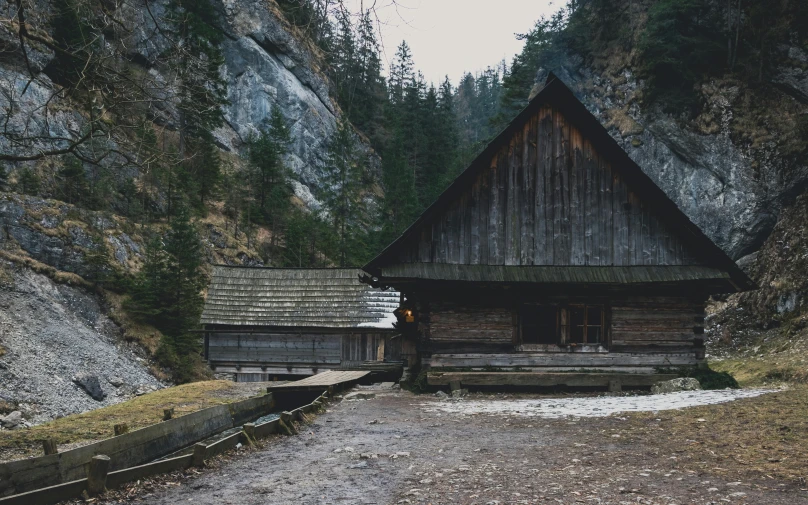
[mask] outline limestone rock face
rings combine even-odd
[[[685,391],[693,391],[702,389],[698,380],[694,378],[679,378],[671,380],[659,382],[652,386],[652,394],[661,394]]]
[[[774,227],[779,213],[808,182],[808,163],[803,159],[795,162],[783,155],[778,139],[762,136],[759,142],[739,142],[739,131],[745,135],[752,126],[736,123],[742,91],[737,85],[706,83],[701,90],[705,103],[698,128],[693,123],[663,112],[655,107],[643,108],[637,103],[643,84],[626,68],[620,76],[610,78],[595,72],[575,56],[566,55],[558,66],[538,69],[532,96],[542,87],[550,71],[560,78],[599,120],[628,154],[708,236],[736,260],[758,249]],[[808,104],[808,71],[804,70],[808,56],[800,48],[781,48],[794,64],[781,67],[773,78],[778,88],[796,102],[795,109]],[[766,124],[755,124],[754,129],[769,130]],[[772,93],[781,93],[772,86]]]
[[[278,109],[290,128],[291,140],[286,161],[296,179],[293,184],[296,195],[309,207],[317,209],[320,205],[315,196],[322,186],[329,142],[336,130],[341,110],[331,99],[329,81],[321,69],[317,49],[300,40],[278,12],[275,3],[262,0],[213,0],[225,38],[221,48],[225,59],[222,71],[228,83],[228,104],[225,108],[225,125],[213,133],[218,146],[225,151],[240,152],[248,139],[267,127],[272,111]],[[69,104],[58,98],[59,106],[47,118],[37,113],[51,97],[55,85],[43,71],[54,58],[53,52],[29,50],[28,54],[36,79],[30,80],[15,31],[0,26],[0,44],[9,49],[0,66],[0,88],[14,90],[15,108],[9,123],[13,130],[34,132],[44,137],[69,137],[83,127],[83,117]],[[161,33],[166,27],[157,25],[165,16],[168,0],[154,0],[149,2],[122,2],[117,5],[120,20],[126,24],[124,45],[130,50],[129,61],[163,87],[174,78],[159,67],[158,59],[170,46]],[[29,0],[26,15],[30,23],[48,27],[47,17],[52,10],[51,0]],[[155,101],[152,106],[155,121],[175,130],[178,120],[170,102]],[[0,151],[12,148],[7,139],[0,138]],[[107,162],[111,168],[123,160],[112,155]],[[378,174],[378,158],[371,154],[372,169]],[[7,109],[7,95],[0,97],[0,107]],[[116,169],[113,175],[120,177],[132,175]],[[366,152],[371,153],[370,147],[357,137]]]

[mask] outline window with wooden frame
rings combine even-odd
[[[520,345],[558,345],[562,346],[605,345],[605,310],[603,305],[597,304],[572,304],[567,306],[551,305],[524,305],[519,311],[519,325]]]

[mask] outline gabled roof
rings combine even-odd
[[[361,283],[358,276],[364,273],[356,268],[330,269],[258,268],[227,266],[214,266],[207,298],[201,320],[201,324],[335,328],[369,328],[392,329],[396,319],[393,312],[399,305],[399,293],[394,291],[383,291]]]
[[[380,275],[382,269],[398,262],[397,256],[408,241],[417,238],[422,227],[448,207],[465,190],[472,185],[479,172],[487,169],[492,158],[523,126],[544,104],[549,104],[563,112],[589,139],[600,152],[612,162],[614,168],[633,190],[643,195],[643,200],[699,257],[705,265],[725,271],[737,291],[756,289],[756,285],[726,254],[702,232],[628,155],[617,143],[600,123],[574,95],[572,91],[556,76],[550,74],[544,87],[500,134],[487,146],[438,198],[435,202],[422,213],[410,227],[375,258],[362,268],[373,275]],[[520,267],[525,268],[547,268],[543,267]]]

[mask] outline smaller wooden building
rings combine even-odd
[[[322,371],[359,367],[368,362],[399,362],[401,341],[394,327],[396,319],[393,312],[400,304],[399,292],[374,288],[359,282],[360,269],[297,269],[215,266],[201,321],[204,330],[205,356],[211,368],[217,372],[235,373],[238,381],[268,380],[277,375],[311,375]]]

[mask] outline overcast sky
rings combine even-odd
[[[564,4],[564,0],[394,0],[376,0],[376,11],[381,21],[382,57],[388,65],[402,39],[406,40],[412,50],[415,67],[423,72],[427,81],[437,84],[448,74],[451,82],[456,86],[464,71],[474,72],[496,64],[504,58],[509,64],[513,56],[521,50],[522,41],[516,40],[515,34],[528,32],[538,19],[544,15],[548,17]],[[367,9],[375,0],[348,0],[354,11],[358,13],[361,1]]]

